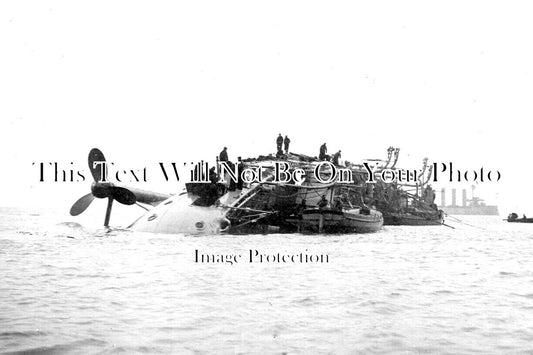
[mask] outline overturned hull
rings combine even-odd
[[[270,155],[241,161],[237,164],[220,164],[208,171],[199,168],[191,182],[185,184],[185,192],[171,196],[112,184],[101,179],[102,174],[95,162],[106,162],[103,154],[96,148],[89,153],[88,162],[94,179],[90,193],[77,200],[70,209],[73,216],[84,212],[94,198],[108,198],[108,203],[104,225],[108,225],[113,201],[127,205],[146,205],[147,212],[130,225],[130,229],[143,232],[175,234],[264,233],[276,232],[283,233],[303,232],[334,233],[365,233],[378,231],[384,223],[414,225],[440,224],[443,220],[406,215],[386,215],[391,211],[405,211],[405,207],[424,205],[420,198],[404,192],[395,184],[391,186],[382,182],[375,185],[366,182],[363,165],[346,164],[341,174],[339,165],[298,154],[283,155],[283,161]],[[245,170],[258,178],[246,178]],[[285,178],[280,179],[280,166]]]
[[[225,212],[221,209],[213,206],[209,207],[197,206],[192,204],[196,197],[184,193],[182,194],[173,196],[150,210],[128,227],[133,230],[144,232],[171,234],[218,234],[228,231],[230,224],[229,220],[225,216]]]

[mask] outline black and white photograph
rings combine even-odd
[[[268,1],[7,1],[0,2],[0,174],[0,355],[87,354],[533,354],[533,200],[530,163],[533,84],[532,5],[525,1]]]

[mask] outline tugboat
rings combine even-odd
[[[508,222],[519,223],[533,223],[533,218],[527,218],[524,214],[522,218],[518,218],[518,215],[514,212],[510,214],[509,215],[507,219]]]

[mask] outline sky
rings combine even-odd
[[[0,206],[54,206],[68,209],[75,200],[89,191],[90,182],[39,182],[39,168],[31,163],[57,162],[66,168],[87,169],[87,154],[92,147],[99,147],[109,160],[126,169],[149,167],[150,181],[131,185],[163,192],[176,192],[177,184],[163,181],[156,171],[158,162],[212,160],[226,145],[231,159],[273,153],[278,132],[291,137],[291,151],[317,156],[320,144],[327,142],[330,152],[342,149],[344,159],[357,162],[367,158],[385,158],[390,145],[401,149],[398,165],[410,169],[419,169],[425,156],[435,162],[451,162],[459,170],[498,170],[502,176],[498,182],[476,184],[476,194],[500,206],[500,213],[533,213],[528,178],[533,172],[528,163],[533,90],[530,6],[527,1],[446,1],[382,1],[364,2],[342,1],[250,1],[154,2],[142,1],[89,2],[55,1],[39,2],[1,1],[0,6],[0,146],[3,162]],[[471,183],[443,185],[470,191]]]

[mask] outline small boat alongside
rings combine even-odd
[[[366,208],[340,209],[325,208],[327,209],[314,208],[303,210],[299,219],[292,219],[292,223],[296,224],[301,232],[336,233],[367,233],[376,232],[380,230],[383,224],[383,215],[378,211]]]

